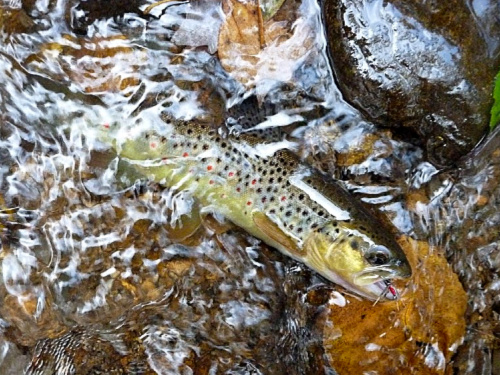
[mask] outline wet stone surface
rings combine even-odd
[[[346,100],[358,109],[371,121],[384,126],[396,128],[399,135],[418,143],[427,151],[429,160],[440,165],[449,165],[472,149],[486,132],[492,100],[491,95],[492,82],[500,62],[500,46],[498,42],[500,5],[497,1],[484,1],[478,9],[463,0],[440,2],[416,1],[409,2],[376,0],[372,1],[324,1],[323,14],[329,45],[330,57],[337,82]]]
[[[454,359],[454,367],[458,373],[466,373],[489,374],[498,371],[498,359],[494,356],[498,352],[500,332],[500,323],[498,291],[499,285],[498,273],[500,265],[500,217],[498,209],[500,196],[500,128],[495,130],[489,139],[470,155],[469,159],[465,160],[459,173],[455,176],[448,174],[435,175],[422,189],[429,188],[437,195],[428,203],[419,199],[414,211],[417,216],[417,230],[420,234],[431,232],[434,241],[447,249],[446,255],[468,294],[468,307],[466,315],[469,324],[464,344],[459,349]]]
[[[260,52],[245,59],[260,62],[250,66],[231,53],[232,43],[217,45],[222,24],[231,38],[235,27],[227,24],[230,12],[217,1],[172,2],[145,10],[149,4],[128,1],[112,7],[102,1],[27,1],[0,7],[0,126],[0,367],[2,374],[87,374],[92,373],[177,374],[345,374],[391,369],[419,374],[487,374],[499,368],[498,284],[499,256],[499,132],[482,148],[452,170],[440,170],[438,164],[448,164],[471,149],[485,131],[490,92],[488,80],[499,58],[498,15],[496,1],[471,2],[383,1],[324,2],[331,13],[326,22],[334,68],[340,91],[330,74],[319,5],[314,0],[288,1],[266,22],[268,45],[258,45],[258,27],[248,30],[250,46]],[[229,230],[214,219],[200,226],[200,208],[189,196],[148,182],[128,163],[117,160],[111,141],[101,141],[94,130],[161,123],[160,113],[175,119],[199,119],[218,130],[228,118],[235,131],[245,130],[263,121],[275,129],[262,133],[296,138],[299,146],[293,151],[329,176],[341,180],[351,192],[373,210],[381,221],[389,222],[417,272],[408,283],[395,284],[402,297],[400,301],[375,304],[361,300],[234,227]],[[229,61],[233,70],[225,70],[219,56]],[[237,78],[250,75],[250,85]]]

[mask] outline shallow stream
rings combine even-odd
[[[0,253],[0,364],[1,374],[119,374],[349,374],[335,339],[349,336],[349,330],[333,319],[344,304],[365,303],[237,228],[222,233],[203,227],[187,239],[171,228],[176,215],[196,215],[196,204],[190,196],[152,184],[120,162],[110,144],[99,138],[100,130],[159,122],[162,111],[177,119],[202,119],[221,126],[231,111],[266,126],[282,126],[299,142],[298,152],[305,161],[346,184],[350,192],[378,211],[381,220],[391,221],[406,252],[414,252],[416,267],[430,259],[440,267],[401,287],[402,302],[365,305],[349,312],[377,322],[393,317],[380,335],[388,338],[399,325],[398,312],[405,311],[405,293],[410,296],[421,320],[410,324],[427,328],[375,345],[369,336],[342,343],[366,374],[382,373],[374,362],[357,360],[381,351],[378,366],[390,366],[405,373],[499,374],[500,254],[500,131],[493,132],[478,148],[451,168],[440,169],[429,161],[421,146],[389,129],[377,127],[343,99],[330,70],[320,6],[313,0],[287,1],[268,28],[279,35],[281,42],[268,43],[252,64],[221,43],[220,28],[227,28],[225,10],[218,1],[169,2],[146,11],[148,4],[129,1],[107,10],[99,1],[48,1],[4,2],[0,7],[1,38],[0,49],[0,222],[2,245]],[[459,311],[464,306],[456,331],[448,332],[450,323],[439,315],[446,309]],[[462,285],[468,297],[460,299]],[[465,331],[461,331],[460,319],[465,319]]]

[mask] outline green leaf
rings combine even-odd
[[[260,7],[263,14],[264,21],[266,21],[270,19],[276,14],[283,4],[285,0],[260,0]]]
[[[493,93],[494,101],[491,111],[490,128],[492,131],[495,127],[500,121],[500,71],[499,71],[495,79],[495,85]]]

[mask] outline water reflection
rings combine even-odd
[[[154,8],[148,16],[139,11],[145,6],[127,0],[110,10],[100,2],[28,2],[19,8],[0,8],[3,25],[0,52],[0,107],[0,193],[2,208],[16,208],[0,212],[2,247],[1,253],[0,364],[5,373],[17,374],[28,368],[28,374],[55,373],[147,373],[310,374],[333,373],[337,359],[322,342],[343,335],[329,317],[331,305],[357,299],[329,293],[336,288],[310,271],[238,230],[221,233],[208,227],[196,228],[196,235],[188,238],[172,224],[176,216],[198,210],[189,197],[179,196],[174,208],[172,193],[153,184],[135,183],[140,176],[118,160],[111,146],[96,137],[95,128],[112,126],[122,129],[130,124],[157,123],[162,109],[179,119],[203,118],[219,125],[226,120],[226,106],[239,102],[251,92],[257,96],[244,111],[248,123],[295,119],[302,125],[291,133],[301,141],[303,157],[326,173],[349,182],[347,186],[368,204],[376,206],[402,232],[445,248],[472,299],[468,315],[470,329],[458,362],[461,369],[472,361],[487,370],[490,361],[478,352],[498,327],[491,322],[498,309],[496,272],[498,264],[496,201],[496,165],[467,165],[460,184],[452,185],[453,175],[443,174],[426,161],[420,149],[363,120],[359,113],[342,101],[327,64],[318,4],[306,0],[292,8],[311,34],[311,52],[301,61],[287,60],[286,71],[292,82],[279,82],[279,69],[250,90],[223,69],[216,56],[218,28],[224,18],[218,1],[168,4]],[[422,340],[421,358],[441,370],[442,352]],[[445,78],[426,63],[420,67],[422,75]],[[491,148],[495,137],[479,160],[498,160]],[[470,254],[463,251],[462,241],[478,241]],[[452,55],[436,55],[443,66],[451,63]],[[471,211],[483,218],[483,226],[470,221]],[[380,45],[394,43],[390,31]],[[374,344],[363,344],[367,351],[376,352]],[[484,271],[479,283],[476,270],[481,266]],[[477,311],[489,319],[477,322]],[[491,193],[484,199],[484,192],[491,182]],[[367,8],[372,16],[382,9]],[[466,234],[472,227],[475,231],[472,239]],[[259,102],[267,103],[259,110],[254,110]],[[408,52],[409,44],[396,46]],[[373,21],[375,30],[383,26]],[[427,316],[437,320],[432,310]],[[283,116],[267,119],[278,112]]]

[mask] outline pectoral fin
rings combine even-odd
[[[300,249],[295,240],[288,235],[273,221],[265,214],[260,212],[254,212],[252,217],[255,225],[267,236],[284,247],[293,255],[299,257],[303,255]]]
[[[235,228],[234,224],[229,221],[224,217],[217,213],[215,209],[209,206],[203,208],[200,212],[200,216],[203,226],[210,231],[218,235],[229,231],[230,230]]]

